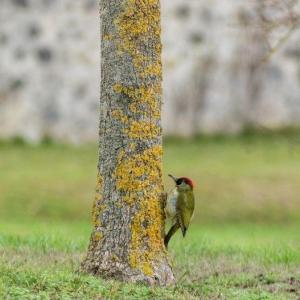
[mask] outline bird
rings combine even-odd
[[[189,178],[185,177],[181,177],[177,178],[169,174],[168,176],[174,180],[176,186],[167,196],[165,208],[165,213],[167,218],[171,219],[172,225],[167,234],[165,235],[164,242],[166,249],[168,246],[168,244],[171,238],[180,227],[182,234],[184,238],[185,236],[194,213],[195,204],[195,200],[193,191],[194,185],[193,181]]]

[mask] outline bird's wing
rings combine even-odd
[[[189,213],[188,222],[190,223],[191,218],[192,219],[194,213],[195,203],[194,194],[192,191],[190,195],[190,200],[187,205],[187,206]]]
[[[187,228],[185,223],[184,221],[185,217],[184,219],[185,202],[184,195],[180,194],[179,193],[176,208],[176,217],[177,221],[180,226],[183,236],[185,236]]]
[[[168,233],[167,234],[164,239],[164,243],[166,248],[168,247],[168,244],[171,238],[176,232],[179,228],[180,227],[177,221],[170,229]]]
[[[190,221],[194,212],[194,196],[192,192],[189,196],[189,201],[187,201],[187,195],[185,194],[180,194],[178,197],[177,205],[176,209],[177,215],[177,220],[180,226],[183,236],[185,236],[185,235],[190,223]]]

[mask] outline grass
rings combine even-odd
[[[300,241],[299,231],[300,225],[278,225],[228,224],[221,227],[214,225],[198,225],[191,227],[186,240],[182,240],[179,234],[171,241],[170,251],[178,281],[176,288],[161,289],[102,280],[91,276],[81,274],[77,272],[81,260],[86,250],[90,228],[88,222],[62,222],[25,221],[21,222],[9,222],[1,223],[0,254],[0,298],[17,299],[197,299],[296,299],[300,292],[300,255],[299,251]]]
[[[166,189],[170,188],[173,184],[166,174],[171,173],[177,176],[182,175],[189,176],[195,180],[197,201],[196,220],[200,222],[254,221],[265,222],[283,222],[300,219],[300,131],[292,134],[266,135],[250,135],[232,138],[200,138],[193,140],[184,140],[168,139],[165,144],[164,169]],[[76,147],[48,143],[40,146],[28,145],[17,142],[0,144],[0,219],[6,216],[44,218],[52,219],[87,220],[90,215],[91,202],[93,198],[96,178],[97,150],[96,145],[88,145]]]
[[[50,140],[41,145],[27,145],[20,140],[0,143],[0,299],[289,299],[299,299],[300,295],[300,184],[300,133],[296,131],[282,134],[249,134],[238,137],[203,137],[191,140],[168,139],[165,144],[164,174],[188,175],[196,181],[197,212],[193,224],[184,240],[177,233],[170,245],[170,252],[177,280],[176,288],[161,289],[121,283],[92,277],[78,272],[80,262],[86,250],[90,232],[90,213],[96,175],[97,146],[93,145],[73,146],[52,144]],[[166,189],[171,188],[171,181],[165,176]]]

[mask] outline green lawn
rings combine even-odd
[[[174,289],[157,289],[105,281],[78,273],[79,264],[86,250],[90,231],[89,219],[96,175],[97,147],[93,145],[77,146],[57,145],[49,143],[38,146],[25,145],[19,141],[0,143],[0,299],[192,299],[300,299],[300,132],[289,132],[284,134],[250,135],[234,138],[201,138],[191,141],[169,139],[165,144],[164,168],[166,188],[170,188],[172,183],[167,177],[167,173],[190,176],[196,181],[197,210],[195,219],[184,241],[178,233],[169,246],[178,283]]]
[[[178,282],[177,287],[170,289],[157,289],[140,286],[128,285],[110,281],[105,281],[81,274],[77,272],[81,260],[86,250],[89,234],[89,224],[85,222],[51,222],[33,221],[23,222],[6,222],[0,224],[1,231],[0,246],[0,299],[7,297],[11,299],[97,299],[101,298],[118,299],[298,299],[300,292],[300,225],[277,225],[229,224],[221,226],[213,225],[194,225],[184,241],[179,234],[171,241],[170,250],[173,263]]]

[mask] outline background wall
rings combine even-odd
[[[165,103],[163,115],[165,134],[191,135],[195,133],[238,132],[248,126],[275,128],[300,125],[300,30],[294,30],[285,43],[266,61],[268,54],[286,35],[290,26],[282,26],[266,32],[260,22],[262,15],[275,15],[279,12],[266,10],[257,2],[228,0],[224,1],[184,0],[162,0],[164,82]],[[97,137],[98,120],[99,70],[99,40],[98,0],[75,0],[1,0],[0,24],[0,138],[20,136],[32,141],[37,141],[46,136],[65,141],[78,142],[95,141]]]

